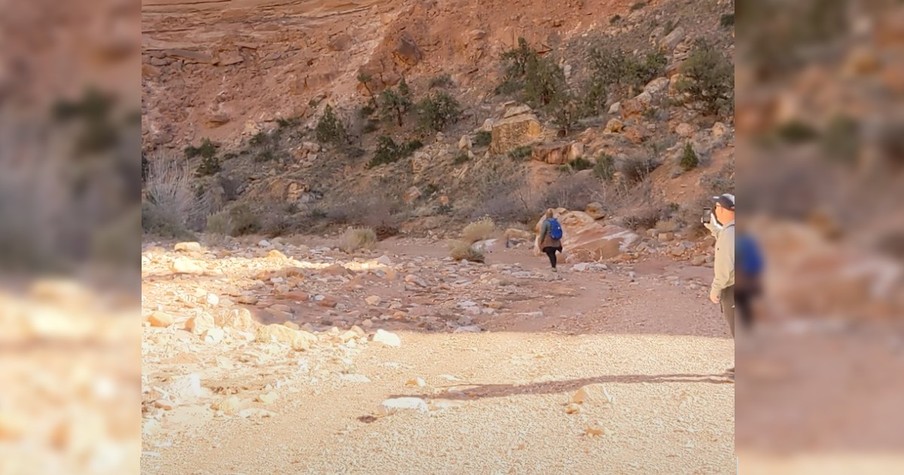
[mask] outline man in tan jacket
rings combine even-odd
[[[735,334],[735,300],[734,296],[735,274],[735,200],[732,194],[724,194],[715,198],[715,205],[713,214],[717,221],[716,225],[720,228],[715,245],[714,268],[714,277],[710,292],[710,299],[713,303],[721,304],[722,313],[726,318],[733,338]]]

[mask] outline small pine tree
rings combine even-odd
[[[411,108],[413,104],[411,96],[411,91],[404,78],[403,78],[395,90],[391,89],[385,89],[381,95],[382,116],[386,120],[390,120],[394,118],[400,128],[403,124],[403,119],[405,115]]]
[[[341,120],[337,117],[332,107],[327,105],[323,114],[316,125],[315,132],[317,140],[322,143],[331,143],[337,145],[341,144],[347,141],[347,133],[344,125]]]
[[[692,146],[690,143],[686,143],[683,152],[680,162],[681,167],[686,171],[691,170],[695,168],[699,165],[699,159]]]
[[[682,79],[677,85],[678,91],[689,95],[688,102],[698,102],[702,104],[704,112],[713,114],[728,113],[733,109],[734,95],[734,65],[710,43],[700,40],[691,54],[681,67]]]
[[[462,112],[460,105],[455,98],[444,92],[438,92],[422,100],[417,107],[420,126],[426,130],[442,131],[449,125],[456,122],[461,118]]]

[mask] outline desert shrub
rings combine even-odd
[[[531,155],[533,150],[532,146],[527,145],[525,146],[520,146],[513,149],[508,152],[508,156],[514,160],[523,160],[529,158]]]
[[[260,231],[260,223],[258,214],[253,212],[248,205],[240,204],[229,209],[230,225],[230,235],[237,236],[254,233]]]
[[[487,131],[480,131],[476,133],[474,144],[475,146],[480,147],[488,146],[492,140],[492,136],[491,132]]]
[[[159,156],[149,162],[146,186],[146,200],[142,209],[142,226],[145,232],[163,236],[179,237],[187,234],[191,224],[197,217],[206,215],[205,203],[199,201],[192,187],[192,177],[186,166],[171,157],[165,156]]]
[[[861,146],[860,130],[861,130],[860,124],[855,120],[849,117],[842,116],[838,116],[831,119],[823,136],[822,144],[827,156],[827,157],[849,163],[853,163]]]
[[[197,147],[193,146],[187,146],[184,150],[186,158],[194,158],[199,156],[203,158],[211,158],[215,156],[219,147],[219,146],[211,141],[207,138],[202,140],[201,145]]]
[[[462,152],[457,155],[453,161],[455,165],[459,165],[465,163],[470,160],[470,158],[467,153],[463,152]]]
[[[594,175],[599,178],[606,181],[611,180],[615,171],[615,162],[613,157],[603,152],[598,158],[594,166],[593,167]]]
[[[682,79],[676,84],[679,91],[688,95],[686,103],[698,103],[702,105],[703,112],[711,114],[729,114],[733,111],[734,93],[734,67],[731,61],[711,44],[702,40],[698,40],[693,51],[681,67]]]
[[[641,58],[618,49],[599,45],[590,49],[587,59],[590,72],[590,76],[583,92],[585,113],[590,114],[598,114],[605,106],[609,95],[616,95],[626,97],[631,95],[652,80],[663,75],[667,64],[667,59],[664,54],[658,51],[650,52]]]
[[[381,115],[385,121],[395,119],[398,126],[402,127],[404,117],[413,106],[411,91],[404,77],[395,89],[387,88],[381,93],[379,102],[381,110]]]
[[[618,163],[618,170],[624,177],[627,182],[636,184],[642,182],[656,167],[654,159],[650,157],[642,156],[633,156],[626,159]]]
[[[570,168],[575,171],[580,171],[589,169],[593,168],[595,164],[589,160],[588,160],[583,157],[578,157],[569,163]]]
[[[412,140],[405,144],[398,144],[390,136],[380,136],[378,139],[378,145],[373,158],[368,162],[368,167],[371,168],[386,164],[393,163],[412,154],[414,151],[423,146],[421,142],[417,140]]]
[[[218,173],[221,169],[220,161],[215,155],[210,157],[204,157],[198,167],[196,171],[196,176],[209,176]]]
[[[735,22],[735,18],[733,13],[729,14],[725,14],[721,16],[720,21],[720,26],[723,28],[727,28],[733,26]]]
[[[496,230],[496,225],[492,219],[488,217],[484,217],[467,225],[462,231],[462,240],[470,244],[490,238]]]
[[[381,224],[374,229],[378,241],[382,241],[391,237],[395,236],[399,234],[399,229],[397,226],[385,224]]]
[[[212,214],[207,219],[207,232],[216,235],[230,235],[230,221],[229,212],[223,209],[222,211]]]
[[[667,219],[663,220],[661,219],[656,223],[655,228],[658,232],[663,233],[675,232],[681,227],[678,221],[674,219]]]
[[[680,164],[683,170],[689,171],[695,168],[700,164],[699,159],[691,144],[690,143],[686,143],[683,150],[680,161]]]
[[[622,222],[625,227],[634,231],[639,231],[654,228],[660,219],[660,210],[652,207],[648,207],[622,218]]]
[[[429,87],[432,88],[438,88],[449,87],[453,85],[453,82],[451,77],[448,73],[444,73],[435,77],[430,80]]]
[[[645,7],[647,4],[646,2],[636,2],[631,6],[630,10],[632,11],[636,11],[641,9]]]
[[[321,143],[338,145],[346,142],[348,137],[345,126],[335,113],[331,106],[327,105],[315,128],[316,139]]]
[[[615,15],[610,18],[610,24],[614,24],[620,21],[623,18],[619,15]]]
[[[803,122],[797,120],[793,120],[782,124],[776,128],[776,136],[781,140],[787,143],[796,144],[804,143],[816,140],[819,136],[819,132],[813,127]]]
[[[539,204],[541,209],[556,208],[564,208],[574,210],[584,210],[589,203],[599,200],[600,188],[598,181],[591,176],[581,174],[566,176],[558,180],[546,188]]]
[[[379,123],[375,121],[369,120],[368,120],[363,129],[364,133],[372,133],[378,130],[379,128]]]
[[[280,128],[285,128],[298,127],[302,120],[298,117],[292,117],[290,118],[277,118],[277,123]]]
[[[505,70],[503,83],[497,88],[497,93],[508,93],[521,91],[525,102],[535,108],[543,108],[556,103],[565,103],[562,96],[568,91],[563,69],[557,65],[552,58],[540,56],[527,42],[524,38],[519,38],[517,47],[502,54],[502,59]]]
[[[460,105],[455,98],[444,92],[439,92],[433,94],[419,102],[417,107],[419,124],[422,129],[427,130],[442,131],[449,125],[458,121],[462,115],[462,110]]]
[[[450,247],[450,257],[458,261],[465,260],[472,262],[485,263],[485,257],[483,253],[473,248],[471,243],[463,241],[454,241]]]
[[[273,149],[268,147],[262,150],[255,155],[254,160],[255,162],[260,163],[270,162],[271,161],[276,160],[277,156]]]
[[[344,232],[340,238],[340,249],[347,253],[352,253],[361,249],[371,250],[375,248],[378,241],[376,232],[370,228],[350,228]]]

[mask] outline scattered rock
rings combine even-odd
[[[154,327],[163,328],[168,327],[174,323],[174,317],[164,312],[156,311],[149,315],[147,320],[153,328]]]
[[[463,135],[460,140],[458,146],[459,150],[469,150],[472,148],[472,144],[471,139],[469,135]]]
[[[579,413],[581,409],[578,403],[571,403],[566,405],[566,409],[565,410],[567,414],[574,414]]]
[[[392,347],[401,347],[401,341],[399,336],[393,333],[380,329],[373,335],[373,341]]]
[[[220,411],[227,415],[235,415],[241,410],[242,402],[237,396],[230,396],[221,401],[217,402],[212,405],[212,409]]]
[[[685,123],[681,123],[676,127],[675,131],[678,135],[682,137],[689,138],[693,136],[696,131],[694,127],[689,124]]]
[[[702,255],[696,255],[698,256],[694,256],[691,260],[691,264],[695,266],[703,266],[706,262],[706,256]]]
[[[373,295],[366,298],[365,301],[368,305],[373,306],[379,306],[383,300],[378,296]]]
[[[174,245],[174,250],[178,252],[201,252],[202,248],[201,244],[197,242],[181,242]]]
[[[671,51],[675,49],[678,45],[685,37],[685,30],[680,26],[665,36],[660,42],[660,47],[667,51]]]
[[[455,329],[453,333],[478,333],[482,332],[482,328],[477,325],[469,325],[465,326],[462,326]]]
[[[181,257],[174,260],[171,265],[171,270],[177,274],[202,274],[206,271],[203,267],[186,258]]]
[[[224,328],[232,328],[237,330],[251,332],[255,331],[259,324],[253,317],[250,311],[244,308],[240,308],[236,309],[232,309],[217,316],[215,320],[216,324]]]
[[[409,397],[402,397],[400,398],[396,398],[384,400],[382,404],[383,407],[389,410],[416,410],[420,412],[428,412],[428,407],[425,401],[419,398]]]
[[[258,408],[248,408],[242,410],[238,412],[238,416],[244,418],[248,418],[257,417],[261,418],[272,417],[276,415],[276,414],[270,411],[264,409]]]
[[[426,383],[424,379],[419,377],[411,379],[410,379],[406,382],[406,386],[415,387],[425,387]]]
[[[613,118],[608,121],[604,131],[611,133],[618,133],[624,129],[624,123],[620,120],[616,118]]]
[[[344,374],[340,376],[341,380],[346,382],[361,383],[370,383],[371,381],[367,376],[359,374]]]
[[[611,105],[608,111],[609,115],[615,115],[619,114],[621,106],[621,102],[615,102],[615,103]]]
[[[213,344],[217,344],[221,342],[225,337],[225,333],[223,329],[214,327],[207,330],[202,334],[205,343]]]
[[[597,202],[592,202],[586,206],[585,212],[595,220],[599,220],[605,218],[605,213],[603,205]]]
[[[215,320],[210,314],[203,313],[189,318],[186,322],[184,329],[196,335],[202,335],[207,331],[215,327]]]
[[[262,403],[267,404],[271,404],[275,402],[278,398],[278,394],[273,391],[269,392],[258,396],[257,400]]]

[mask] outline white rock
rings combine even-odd
[[[223,329],[215,327],[207,330],[204,334],[204,342],[211,344],[217,344],[221,342],[225,337],[225,333]]]
[[[388,256],[384,255],[379,258],[378,258],[376,262],[381,265],[386,266],[388,267],[393,265],[392,261]]]
[[[271,245],[271,243],[269,241],[265,240],[261,240],[258,244],[259,247],[270,247]]]
[[[196,252],[201,252],[202,248],[199,242],[180,242],[175,245],[174,248],[175,251]]]
[[[192,373],[185,376],[175,378],[167,389],[170,395],[183,401],[190,400],[200,397],[204,394],[201,384],[200,374]]]
[[[416,410],[420,412],[428,412],[428,406],[426,402],[420,398],[408,397],[398,398],[388,399],[382,402],[382,406],[390,410]]]
[[[373,341],[392,347],[401,347],[401,341],[398,335],[379,329],[373,337]]]
[[[476,325],[470,325],[466,326],[462,326],[455,329],[453,333],[479,333],[483,330],[480,326]]]
[[[357,383],[370,383],[371,381],[367,376],[359,374],[343,374],[339,377],[343,381]]]
[[[208,294],[207,299],[208,304],[214,306],[218,305],[220,302],[220,300],[218,296],[214,294]]]

